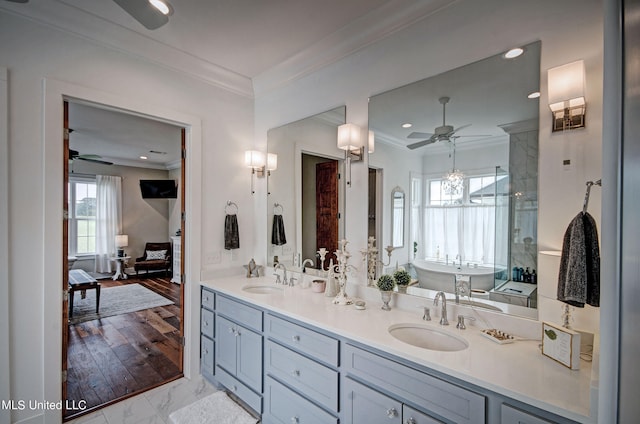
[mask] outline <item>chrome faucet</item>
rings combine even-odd
[[[304,273],[306,273],[305,266],[308,263],[310,263],[312,267],[315,267],[315,264],[313,260],[307,258],[303,261],[301,266],[303,274]]]
[[[449,325],[449,323],[447,317],[446,302],[446,298],[444,292],[440,291],[438,291],[434,299],[434,305],[438,306],[438,298],[441,297],[442,299],[442,307],[441,312],[440,325]]]
[[[287,275],[287,271],[285,265],[281,263],[278,263],[274,268],[274,273],[276,273],[276,284],[280,283],[280,276],[275,272],[282,267],[283,271],[283,279],[282,283],[286,285],[287,283],[288,285]]]
[[[462,260],[460,254],[457,254],[455,259],[454,258],[453,265],[455,268],[456,264],[455,260],[458,259],[458,264],[457,268],[460,269],[461,267]]]

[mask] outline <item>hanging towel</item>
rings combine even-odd
[[[273,219],[271,242],[273,244],[279,246],[286,244],[286,240],[285,229],[283,220],[283,216],[279,214],[274,214]]]
[[[235,214],[227,214],[225,217],[225,226],[224,230],[225,248],[226,250],[237,249],[240,247],[239,242],[239,235],[237,215]]]
[[[585,303],[595,307],[599,307],[600,287],[600,259],[597,229],[595,221],[589,213],[580,212],[570,223],[564,235],[562,252],[559,271],[557,296],[558,300],[577,307],[584,307]]]

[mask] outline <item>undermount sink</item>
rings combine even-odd
[[[283,292],[284,289],[281,287],[270,285],[246,285],[242,287],[242,290],[250,293],[259,294],[274,294]]]
[[[395,338],[405,343],[425,349],[437,351],[459,351],[468,348],[468,343],[462,338],[434,328],[430,326],[412,323],[396,324],[389,327],[388,332]]]

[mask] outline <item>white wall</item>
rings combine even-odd
[[[347,121],[367,127],[367,99],[372,95],[461,66],[506,50],[513,46],[541,40],[540,163],[539,249],[560,249],[564,230],[575,214],[581,209],[586,180],[600,178],[602,166],[601,118],[602,114],[602,4],[599,0],[538,1],[462,0],[437,14],[316,72],[294,81],[279,89],[260,95],[256,100],[256,114],[255,129],[257,142],[265,142],[267,129],[322,111],[339,104],[347,105]],[[551,135],[551,116],[547,104],[546,69],[584,58],[586,69],[587,129]],[[355,250],[366,246],[366,166],[353,166],[354,186],[347,193],[346,236]],[[559,322],[561,309],[558,301],[544,298],[539,304],[541,318]],[[586,317],[576,317],[576,327],[597,328],[597,311],[585,310]],[[593,189],[589,210],[599,223],[600,217],[600,193]],[[266,243],[257,238],[260,257],[264,257]],[[571,159],[572,167],[566,171],[562,164],[562,159]],[[548,269],[549,275],[557,274],[557,270]],[[555,280],[540,283],[554,285]],[[257,200],[258,209],[264,205]]]
[[[62,174],[61,112],[62,95],[68,94],[157,116],[189,127],[189,145],[193,157],[187,157],[187,167],[197,179],[192,180],[187,191],[188,218],[192,231],[187,236],[188,250],[186,323],[198,322],[198,308],[190,307],[198,302],[197,282],[203,270],[202,251],[223,250],[224,201],[231,199],[240,205],[241,248],[237,256],[244,262],[251,252],[253,228],[248,173],[243,172],[243,152],[251,146],[253,134],[253,110],[252,101],[62,32],[1,12],[0,17],[0,58],[10,75],[9,84],[9,241],[12,253],[9,258],[9,335],[2,334],[10,348],[11,399],[60,400],[60,353],[59,342],[61,333],[62,258],[56,259],[56,252],[61,252]],[[194,372],[198,372],[197,324],[193,334],[187,334],[187,362],[194,365]],[[45,422],[43,411],[24,410],[13,412],[13,421]],[[46,423],[59,421],[59,411],[47,412]],[[227,256],[220,264],[206,266],[213,268],[234,265]]]

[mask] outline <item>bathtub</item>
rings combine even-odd
[[[417,275],[419,287],[425,288],[438,291],[443,291],[451,293],[455,292],[455,278],[456,274],[468,275],[470,279],[471,290],[484,290],[488,292],[494,288],[495,280],[495,270],[491,267],[468,267],[464,264],[459,268],[449,263],[448,265],[442,262],[415,259],[412,263]]]

